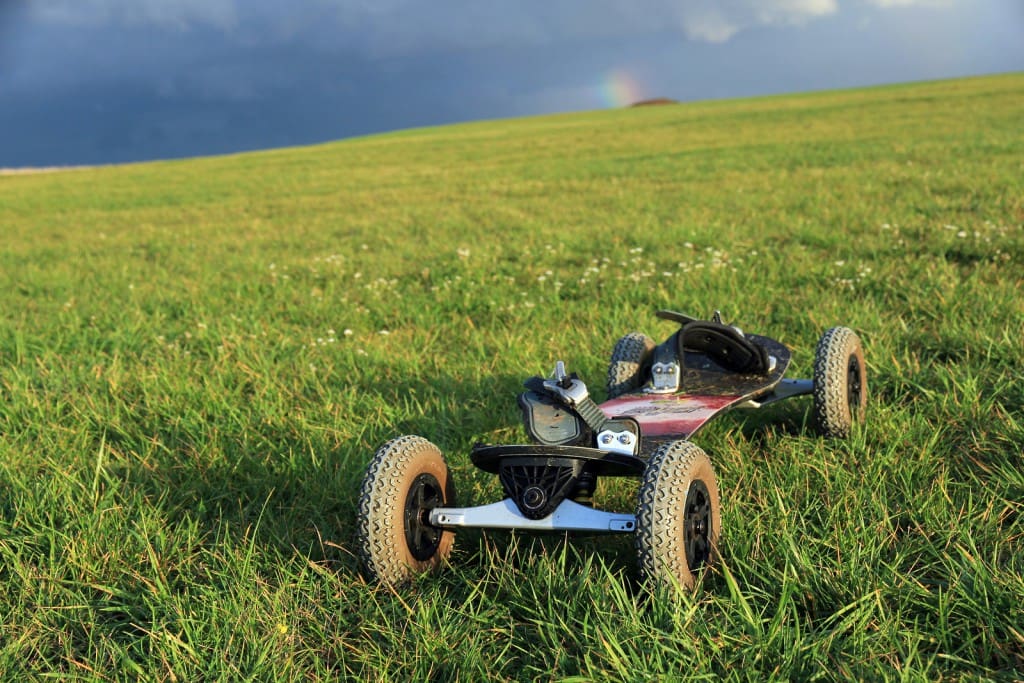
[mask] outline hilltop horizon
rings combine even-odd
[[[451,127],[498,121],[513,121],[588,114],[604,109],[554,112],[505,117],[501,116],[448,122],[422,126],[416,125],[400,128],[381,130],[303,143],[253,148],[205,154],[187,154],[101,163],[6,166],[0,165],[0,175],[9,175],[54,172],[89,168],[220,157],[327,145],[365,138],[395,134],[418,130],[442,129]],[[900,82],[890,82],[843,88],[832,88],[731,97],[711,97],[703,99],[683,100],[667,95],[654,95],[625,103],[614,108],[626,109],[654,105],[684,106],[705,103],[739,101],[821,94],[831,92],[848,92],[959,81],[967,81],[990,78],[1011,77],[1024,71],[1024,70],[991,73],[951,78],[941,78]]]

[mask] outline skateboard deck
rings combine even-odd
[[[737,405],[771,393],[783,378],[792,356],[789,349],[775,340],[757,335],[748,335],[749,339],[763,346],[775,361],[773,369],[766,374],[742,374],[723,369],[702,353],[685,352],[681,370],[680,391],[672,394],[658,394],[636,391],[606,401],[599,406],[608,418],[631,417],[639,423],[643,438],[658,441],[686,439],[695,433],[715,415]]]

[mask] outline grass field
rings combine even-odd
[[[459,680],[1008,680],[1024,678],[1024,344],[1024,74],[842,92],[640,108],[422,129],[310,147],[224,157],[0,177],[0,677],[4,680]],[[378,444],[398,434],[420,434],[440,446],[455,473],[460,505],[497,501],[499,485],[467,460],[473,442],[512,443],[524,438],[515,401],[522,380],[564,359],[600,397],[614,340],[633,329],[663,339],[673,328],[652,316],[659,307],[724,317],[794,348],[793,377],[808,377],[818,336],[835,323],[857,329],[867,350],[870,389],[868,422],[846,442],[824,442],[808,427],[806,399],[716,420],[695,439],[712,457],[723,496],[722,566],[690,596],[638,592],[631,538],[585,539],[460,533],[450,567],[397,593],[360,579],[353,546],[356,499],[365,466]],[[635,481],[604,480],[596,498],[605,509],[633,510]]]

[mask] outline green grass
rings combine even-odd
[[[98,680],[563,680],[794,679],[1009,680],[1024,677],[1024,502],[1022,340],[1024,336],[1024,74],[863,90],[598,112],[416,130],[300,149],[0,178],[0,677]],[[460,533],[451,567],[398,593],[364,583],[353,556],[354,517],[360,479],[375,447],[392,436],[415,432],[439,444],[454,470],[461,504],[496,501],[497,481],[472,467],[467,454],[474,441],[510,443],[523,438],[514,397],[523,379],[564,359],[599,395],[614,339],[634,329],[661,339],[672,329],[652,316],[662,306],[705,316],[717,307],[745,329],[778,338],[795,350],[791,376],[809,376],[816,339],[829,325],[850,325],[865,341],[871,391],[869,421],[846,442],[825,442],[812,435],[804,399],[716,420],[695,440],[713,457],[723,495],[723,565],[692,594],[647,597],[636,589],[632,541]],[[603,507],[631,510],[636,482],[608,479],[597,492]]]

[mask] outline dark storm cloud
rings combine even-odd
[[[194,155],[312,142],[383,130],[464,120],[602,107],[609,73],[631,82],[628,96],[668,96],[684,100],[954,76],[1024,67],[1024,52],[1006,26],[1006,15],[1019,0],[550,0],[500,4],[466,0],[159,0],[39,0],[0,2],[0,166],[103,162]],[[972,36],[971,22],[983,15],[989,36]]]
[[[398,55],[445,49],[471,49],[544,44],[556,41],[633,35],[674,30],[694,39],[720,41],[751,25],[797,23],[838,11],[838,0],[589,0],[553,0],[496,5],[475,0],[438,0],[427,4],[418,0],[296,0],[286,3],[258,0],[37,0],[33,5],[33,18],[43,23],[88,26],[136,27],[146,25],[182,31],[200,27],[214,28],[244,40],[286,40],[313,36],[320,47],[343,41],[375,56]]]
[[[22,0],[0,2],[0,74],[8,64],[9,55],[12,38],[17,24],[21,22],[25,11],[26,2]]]

